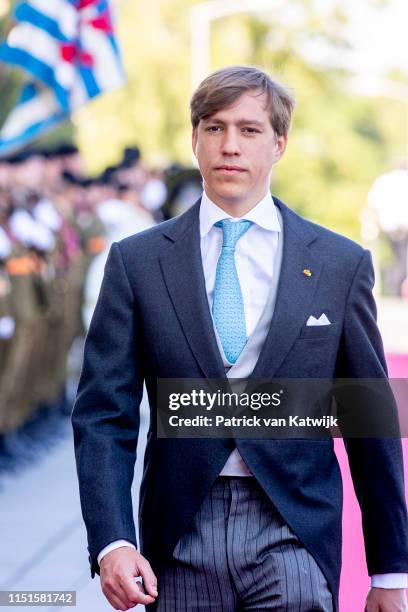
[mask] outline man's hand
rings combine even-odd
[[[148,561],[137,551],[129,547],[120,547],[110,552],[103,557],[100,564],[100,574],[102,591],[112,606],[117,610],[125,611],[139,603],[144,605],[153,603],[158,595],[157,588],[157,580]],[[141,583],[134,580],[137,576],[142,576],[144,588]]]
[[[365,612],[407,612],[408,609],[406,593],[405,589],[388,589],[372,587],[369,592],[366,601]]]

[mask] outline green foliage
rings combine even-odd
[[[293,16],[292,22],[287,11],[272,9],[261,14],[244,13],[216,20],[211,27],[211,69],[235,63],[255,64],[262,67],[293,88],[298,101],[286,155],[276,168],[273,191],[301,212],[319,222],[358,239],[359,231],[359,212],[365,202],[367,192],[377,175],[391,168],[395,158],[405,153],[405,110],[402,104],[383,99],[361,99],[351,92],[347,73],[331,66],[331,58],[344,52],[347,47],[343,34],[346,20],[341,1],[333,2],[331,13],[316,13],[312,0],[295,0],[290,6]],[[95,172],[119,159],[125,146],[138,143],[149,163],[157,164],[172,160],[191,164],[191,130],[189,120],[189,100],[191,93],[190,9],[199,0],[154,0],[147,2],[131,0],[117,0],[118,33],[128,80],[120,90],[103,95],[74,116],[77,141],[85,156],[89,172]],[[10,107],[16,84],[10,79],[10,87],[2,87],[0,111]],[[372,11],[384,0],[371,0]],[[310,47],[314,51],[314,62],[310,58]],[[397,75],[401,82],[407,75]]]
[[[120,157],[124,147],[136,143],[141,146],[144,153],[155,163],[175,159],[190,161],[190,133],[188,107],[190,91],[189,40],[189,12],[186,8],[187,2],[178,0],[171,2],[125,2],[119,6],[119,36],[128,82],[121,90],[106,94],[78,113],[75,120],[78,127],[78,141],[86,156],[92,170],[102,168],[105,164],[114,162]]]
[[[344,71],[328,67],[325,58],[342,52],[347,46],[342,34],[346,20],[341,1],[333,4],[333,11],[323,19],[313,8],[313,3],[306,0],[296,2],[297,17],[292,24],[285,22],[279,11],[269,11],[260,15],[240,14],[214,21],[211,30],[211,65],[212,69],[235,63],[254,64],[264,68],[294,89],[298,101],[286,155],[276,168],[273,191],[286,200],[300,212],[321,223],[357,239],[359,234],[359,211],[365,203],[367,192],[376,176],[390,167],[394,157],[404,152],[404,136],[401,129],[404,121],[402,105],[384,100],[358,98],[350,91],[348,76]],[[124,146],[133,143],[139,144],[148,160],[173,159],[186,163],[191,163],[189,111],[188,105],[191,93],[190,70],[190,10],[193,2],[185,0],[158,0],[147,3],[126,1],[118,5],[119,34],[129,82],[122,90],[104,96],[79,113],[76,120],[79,143],[86,156],[90,169],[95,170],[118,159]],[[322,61],[318,64],[308,60],[304,50],[308,44],[316,44],[321,51]],[[373,9],[377,0],[372,0]]]

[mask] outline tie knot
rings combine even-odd
[[[223,248],[225,247],[235,249],[236,245],[238,241],[248,230],[253,224],[253,222],[247,220],[233,221],[230,219],[225,219],[214,224],[216,225],[214,226],[222,228],[223,234]]]

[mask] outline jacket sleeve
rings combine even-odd
[[[140,420],[139,409],[143,391],[143,377],[141,353],[141,336],[137,323],[137,312],[132,291],[118,243],[114,243],[109,252],[100,293],[85,343],[84,361],[72,417],[76,460],[82,511],[87,530],[92,576],[99,571],[97,555],[107,545],[115,540],[124,539],[136,545],[131,492]]]
[[[408,537],[406,504],[405,500],[402,450],[400,437],[350,438],[345,441],[354,487],[362,513],[363,528],[368,570],[369,574],[400,573],[408,571]],[[387,370],[381,337],[376,321],[376,307],[372,292],[374,281],[374,272],[370,252],[364,251],[353,278],[348,296],[340,349],[338,357],[336,376],[350,378],[384,379],[384,388],[388,387]],[[395,405],[390,387],[388,399],[383,407],[384,412],[388,410],[390,419],[396,418],[393,410]]]

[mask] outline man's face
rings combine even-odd
[[[204,182],[205,190],[210,199],[233,216],[241,216],[256,205],[265,195],[269,189],[272,166],[282,157],[286,147],[287,137],[275,135],[266,110],[266,94],[255,90],[244,94],[230,107],[217,112],[207,119],[200,121],[192,136],[193,151],[197,159]]]

